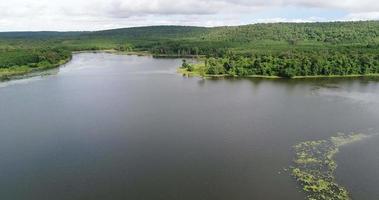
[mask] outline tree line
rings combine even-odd
[[[71,55],[70,51],[60,48],[54,48],[52,49],[48,48],[43,49],[24,49],[4,50],[0,50],[0,68],[7,68],[21,66],[38,67],[40,63],[49,64],[54,64],[58,63],[62,60],[68,59]]]
[[[358,53],[343,53],[336,51],[333,52],[329,51],[321,53],[314,52],[310,53],[298,52],[287,52],[276,55],[268,54],[255,54],[248,56],[244,56],[231,54],[221,57],[208,57],[204,62],[204,70],[207,75],[222,75],[241,76],[241,77],[254,75],[265,76],[293,77],[298,76],[307,76],[354,75],[379,74],[379,54]],[[192,66],[186,62],[182,65],[190,71],[194,70]]]

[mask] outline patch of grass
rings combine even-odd
[[[189,64],[190,68],[186,67],[181,67],[177,69],[177,72],[183,75],[184,76],[204,77],[207,76],[204,70],[204,64],[200,63],[198,64]]]

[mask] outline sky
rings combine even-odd
[[[236,25],[259,23],[284,22],[346,21],[367,20],[379,20],[379,0],[0,0],[0,31],[89,31],[128,27],[158,25],[183,25],[212,27],[213,26]]]

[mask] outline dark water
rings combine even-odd
[[[304,140],[325,139],[339,132],[354,132],[374,133],[379,131],[379,82],[374,80],[262,80],[257,79],[209,80],[183,77],[175,73],[176,67],[182,62],[178,59],[156,59],[145,57],[85,53],[74,56],[73,61],[54,75],[4,83],[0,83],[0,199],[25,200],[116,200],[126,199],[141,200],[199,200],[304,199],[304,195],[293,180],[282,170],[290,165],[293,156],[291,146]],[[338,157],[340,166],[336,172],[342,184],[348,187],[355,199],[378,199],[379,167],[379,139],[374,137],[362,145],[358,143],[344,147]]]

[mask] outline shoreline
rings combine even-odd
[[[28,77],[28,75],[38,72],[42,72],[51,69],[58,68],[66,64],[71,61],[74,54],[89,53],[107,53],[119,55],[125,55],[146,56],[150,56],[156,58],[198,58],[203,56],[201,55],[196,56],[192,55],[182,55],[184,56],[165,54],[154,54],[147,51],[120,51],[113,49],[104,49],[102,50],[89,50],[71,51],[71,54],[69,58],[61,60],[57,63],[46,66],[34,68],[30,67],[26,65],[19,66],[15,66],[7,68],[0,69],[0,82],[3,82],[18,79],[22,79]]]
[[[181,55],[159,54],[154,54],[147,51],[120,51],[113,49],[105,49],[103,50],[90,50],[72,51],[70,57],[50,66],[34,68],[28,67],[27,65],[12,67],[6,69],[0,70],[0,81],[6,81],[14,79],[23,78],[21,77],[32,73],[60,67],[62,65],[66,64],[71,61],[74,54],[87,53],[107,53],[119,55],[127,55],[146,56],[150,56],[156,58],[190,58],[199,59],[205,56],[201,55]],[[207,74],[203,74],[197,69],[190,71],[181,67],[177,67],[177,73],[189,77],[215,78],[245,78],[268,79],[287,79],[291,80],[312,79],[344,78],[356,78],[375,77],[379,77],[379,74],[366,74],[336,75],[323,75],[301,76],[296,76],[289,78],[277,76],[257,75],[240,76],[227,74],[213,75]]]
[[[56,63],[46,66],[34,68],[25,65],[21,66],[16,66],[1,70],[0,68],[0,82],[3,82],[17,79],[21,79],[25,78],[29,75],[37,72],[41,72],[52,69],[61,67],[62,66],[66,64],[72,60],[72,54],[69,58],[62,60],[61,60],[57,63]]]
[[[155,58],[200,58],[205,56],[203,55],[185,55],[167,54],[156,54],[146,51],[120,51],[113,49],[105,49],[103,50],[87,50],[77,51],[73,51],[72,54],[89,53],[107,53],[119,55],[127,55],[146,56],[151,56]]]
[[[277,76],[256,75],[240,76],[227,74],[213,75],[208,74],[202,75],[197,71],[199,70],[189,71],[181,67],[179,67],[176,72],[184,76],[193,77],[214,78],[249,78],[270,79],[286,79],[291,80],[314,79],[318,79],[339,78],[356,78],[375,77],[379,77],[379,74],[363,74],[339,75],[322,75],[302,76],[296,76],[289,78]]]

